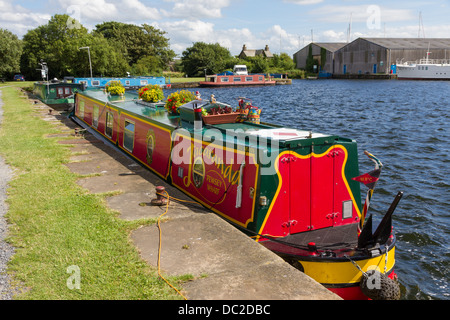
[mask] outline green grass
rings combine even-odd
[[[8,241],[15,247],[15,253],[9,264],[8,272],[12,274],[16,285],[25,289],[14,299],[62,299],[66,300],[79,299],[87,300],[96,299],[183,299],[159,277],[155,269],[142,260],[129,238],[131,230],[143,224],[152,224],[155,220],[143,220],[136,222],[128,222],[118,219],[115,213],[106,207],[104,195],[90,194],[76,184],[77,175],[73,173],[63,165],[70,158],[70,148],[57,143],[57,138],[44,138],[48,134],[58,132],[54,125],[48,123],[35,116],[32,104],[14,87],[3,88],[1,87],[3,104],[3,119],[0,128],[0,154],[15,171],[14,176],[9,185],[7,202],[9,206],[7,218],[11,225]],[[67,272],[70,266],[78,266],[81,275],[80,289],[70,289],[67,285],[67,281],[72,274]],[[179,285],[183,278],[168,277],[172,284]]]
[[[198,82],[203,81],[206,79],[203,77],[197,77],[187,78],[183,77],[185,78],[170,78],[170,83],[179,83],[194,82]],[[168,83],[169,78],[166,78],[166,83]]]

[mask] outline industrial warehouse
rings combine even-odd
[[[317,72],[327,77],[340,77],[344,75],[357,75],[361,76],[366,75],[395,75],[397,72],[397,65],[402,64],[408,61],[417,61],[425,59],[439,60],[443,63],[448,63],[450,59],[450,38],[359,38],[349,43],[312,43],[295,53],[293,57],[298,69],[306,69],[308,61],[313,61],[317,68]]]

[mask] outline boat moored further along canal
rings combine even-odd
[[[392,230],[392,215],[402,194],[398,194],[377,228],[372,233],[372,217],[367,215],[370,199],[382,168],[381,162],[372,154],[365,152],[375,164],[375,169],[367,174],[360,175],[356,141],[336,135],[318,133],[261,122],[248,118],[248,109],[261,109],[242,99],[237,107],[213,101],[195,100],[181,106],[178,114],[169,113],[164,107],[164,103],[142,104],[137,96],[127,92],[123,97],[110,96],[100,90],[88,90],[77,94],[73,118],[83,126],[91,128],[153,172],[235,226],[344,299],[398,299],[400,290],[395,278],[395,236]],[[368,187],[364,204],[362,203],[361,182]],[[219,110],[228,110],[223,115]]]
[[[74,97],[74,93],[85,90],[85,86],[81,84],[74,83],[70,81],[65,81],[53,80],[51,81],[39,81],[34,83],[33,90],[33,94],[40,100],[44,103],[51,106],[56,108],[60,107],[67,108],[73,108],[75,100]]]
[[[267,78],[262,74],[249,74],[245,75],[239,74],[234,74],[231,72],[226,72],[221,74],[211,75],[205,77],[205,81],[200,81],[199,84],[202,87],[216,87],[239,86],[258,86],[275,85],[276,81],[271,78]]]

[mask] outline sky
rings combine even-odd
[[[170,47],[179,55],[196,42],[217,43],[230,50],[231,54],[238,55],[241,51],[244,44],[250,49],[263,49],[267,44],[273,54],[288,53],[290,56],[311,42],[347,42],[363,37],[450,38],[450,0],[431,0],[427,1],[401,0],[384,0],[380,1],[354,0],[35,0],[31,1],[19,0],[0,0],[0,28],[9,30],[21,38],[28,31],[46,23],[54,14],[67,14],[90,30],[94,29],[97,24],[108,21],[115,21],[140,25],[146,23],[166,32],[166,37],[170,39]]]

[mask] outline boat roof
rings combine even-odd
[[[207,136],[207,130],[212,128],[220,130],[224,136],[224,141],[226,141],[229,135],[233,137],[242,138],[250,144],[252,143],[248,137],[265,138],[269,140],[277,141],[280,146],[305,146],[315,144],[332,143],[333,141],[341,138],[335,135],[330,135],[291,128],[287,128],[276,124],[264,123],[238,122],[240,123],[230,123],[207,125],[203,125],[203,133]],[[182,121],[179,115],[170,115],[164,107],[164,103],[144,104],[138,99],[137,93],[127,91],[123,97],[107,95],[103,90],[93,89],[78,93],[95,100],[104,105],[106,104],[132,113],[137,116],[165,126],[173,129],[182,128],[192,132],[194,131],[194,124],[186,121]],[[183,109],[192,109],[197,103],[191,102],[179,107]],[[205,107],[212,104],[208,101],[203,100],[200,106]],[[230,134],[233,132],[237,134]],[[344,139],[348,141],[352,140]]]

